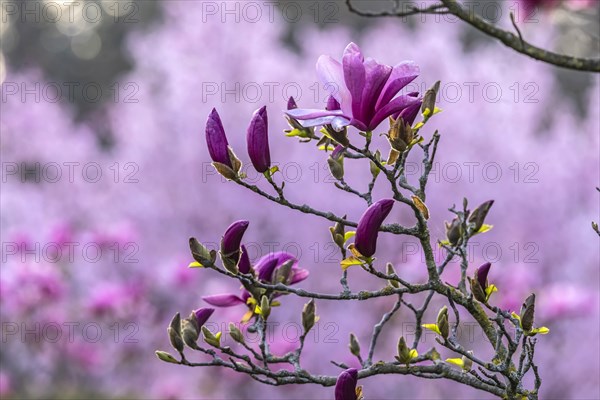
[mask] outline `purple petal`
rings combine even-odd
[[[268,139],[268,123],[266,107],[265,105],[254,113],[250,124],[248,128],[247,137],[247,141],[248,153],[252,163],[258,172],[263,173],[267,171],[270,167],[271,162],[270,157],[270,153]]]
[[[385,86],[384,87],[380,95],[376,105],[376,109],[379,109],[389,103],[396,94],[403,88],[415,79],[419,75],[420,71],[419,67],[412,61],[405,61],[395,66],[392,71]]]
[[[343,153],[345,149],[343,146],[339,145],[337,145],[331,154],[331,157],[335,159],[336,159]]]
[[[243,244],[241,247],[242,254],[241,252],[240,259],[238,264],[238,268],[240,272],[240,273],[245,274],[249,273],[252,268],[248,253],[245,246]]]
[[[375,129],[382,121],[391,115],[400,112],[407,107],[415,104],[420,103],[420,99],[410,96],[406,95],[402,95],[394,99],[383,107],[384,108],[379,109],[371,121],[370,120],[369,129],[371,130]]]
[[[287,106],[287,110],[295,109],[298,108],[298,107],[293,97],[291,95],[290,98],[288,100]]]
[[[209,115],[206,123],[205,134],[207,145],[211,159],[216,162],[232,167],[228,152],[228,142],[219,114],[214,107]]]
[[[336,98],[330,95],[327,101],[326,110],[330,111],[335,110],[340,110],[341,108],[339,103],[336,99]]]
[[[400,117],[407,123],[411,125],[415,122],[414,121],[419,113],[421,106],[422,102],[420,101],[416,103],[407,107],[400,112],[393,114],[394,119]],[[410,94],[407,95],[410,96]]]
[[[491,265],[491,263],[487,262],[479,267],[476,272],[477,278],[478,281],[481,287],[485,290],[487,287],[487,279],[488,275]]]
[[[289,110],[284,113],[298,120],[307,120],[312,119],[329,116],[344,116],[343,112],[340,110],[333,110],[311,109],[292,109],[294,110]]]
[[[337,130],[341,130],[344,126],[348,125],[350,120],[348,117],[344,116],[342,110],[332,110],[308,109],[295,109],[293,110],[289,110],[285,112],[287,115],[299,121],[305,127],[309,127],[320,126],[330,124]]]
[[[357,400],[356,389],[358,373],[356,369],[352,368],[344,371],[338,376],[335,388],[335,400]]]
[[[294,268],[297,264],[297,260],[291,253],[281,251],[268,254],[260,258],[257,262],[255,268],[258,273],[259,280],[271,281],[273,273],[277,267],[289,260],[296,260],[296,264],[295,262],[293,266]]]
[[[201,308],[199,309],[194,311],[198,325],[199,327],[203,326],[210,317],[213,314],[214,310],[213,308]]]
[[[342,66],[340,63],[329,56],[324,55],[319,57],[316,67],[319,78],[324,85],[325,89],[341,104],[341,108],[345,113],[350,114],[352,98],[345,84],[344,76]]]
[[[392,67],[378,63],[372,59],[368,59],[364,64],[366,75],[366,82],[362,94],[361,106],[359,115],[353,114],[353,117],[365,121],[369,121],[374,116],[375,112],[377,100],[392,71]]]
[[[224,235],[221,242],[221,250],[223,254],[227,255],[239,251],[242,238],[250,222],[246,220],[241,220],[235,222],[229,226]]]
[[[292,285],[298,283],[308,278],[309,274],[309,271],[305,269],[295,268],[292,269],[293,275],[289,285]]]
[[[239,304],[243,304],[246,302],[239,297],[233,294],[219,294],[217,295],[203,296],[202,299],[206,302],[214,306],[219,307],[228,307],[235,306]]]
[[[344,80],[352,98],[352,112],[353,116],[360,115],[361,111],[362,96],[366,81],[366,73],[364,63],[364,58],[358,46],[354,43],[350,43],[343,52],[342,64],[344,75]]]
[[[357,227],[355,239],[355,248],[364,256],[369,257],[373,256],[376,251],[376,246],[379,228],[390,212],[394,204],[394,200],[390,199],[384,199],[375,203],[368,208],[362,216]]]

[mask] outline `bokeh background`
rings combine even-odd
[[[253,260],[276,249],[293,252],[311,275],[301,286],[328,292],[339,290],[340,265],[330,241],[327,221],[279,207],[217,176],[210,165],[203,134],[206,117],[213,106],[221,113],[230,143],[247,166],[245,131],[253,110],[268,105],[271,151],[290,199],[358,219],[366,204],[334,188],[324,153],[283,134],[286,125],[281,112],[291,94],[302,107],[322,107],[326,96],[313,67],[321,53],[339,57],[347,42],[356,41],[367,55],[392,65],[411,58],[421,66],[421,76],[407,89],[422,91],[441,79],[440,107],[445,111],[428,124],[425,138],[438,128],[442,137],[428,197],[434,240],[444,238],[443,220],[452,218],[447,208],[467,197],[473,204],[495,198],[489,218],[495,229],[476,238],[471,255],[472,269],[486,261],[493,262],[490,278],[501,290],[493,296],[499,305],[516,310],[531,290],[538,294],[537,322],[551,328],[551,334],[540,338],[536,354],[543,380],[541,399],[600,399],[599,242],[589,223],[599,220],[600,91],[598,75],[562,70],[521,56],[455,20],[432,16],[407,18],[368,19],[349,14],[342,1],[219,2],[205,1],[81,1],[75,4],[49,1],[1,1],[1,221],[2,261],[0,283],[2,337],[0,359],[0,394],[1,398],[230,399],[333,399],[333,389],[313,386],[268,387],[226,370],[184,368],[157,361],[155,349],[170,350],[165,328],[173,314],[204,306],[200,296],[238,290],[236,285],[206,271],[186,269],[190,259],[186,240],[192,235],[215,248],[225,228],[237,218],[251,221],[245,240]],[[539,2],[535,14],[527,20],[521,3],[479,1],[475,10],[510,30],[509,11],[514,11],[525,38],[548,49],[579,56],[599,56],[598,1]],[[322,319],[305,347],[304,367],[318,373],[339,374],[331,360],[358,366],[346,348],[350,331],[367,345],[374,322],[392,305],[393,299],[377,299],[358,304],[316,303]],[[453,383],[389,376],[363,381],[368,399],[479,399],[487,396]],[[423,260],[416,243],[402,237],[381,235],[377,258],[392,261],[401,277],[416,280],[424,278]],[[272,347],[277,354],[295,347],[302,302],[287,296],[273,314]],[[389,324],[374,359],[391,359],[398,336],[414,332],[409,312],[402,310]],[[350,183],[364,189],[370,176],[368,164],[346,162]],[[211,320],[216,329],[241,318],[244,308],[218,309]],[[485,340],[467,321],[461,341],[469,348],[485,350]],[[350,270],[349,281],[354,290],[379,287],[359,270]],[[388,219],[411,224],[410,211],[397,205]],[[391,7],[391,2],[357,2],[357,8]],[[427,334],[418,348],[423,351],[436,343]],[[385,184],[378,182],[375,198],[387,196]],[[263,186],[252,167],[246,168],[250,180]],[[457,279],[457,264],[450,265],[447,280]],[[385,148],[385,138],[376,137],[377,145]]]

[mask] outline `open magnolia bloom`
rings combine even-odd
[[[341,63],[327,55],[323,55],[318,59],[316,67],[319,77],[329,92],[340,105],[341,109],[302,109],[298,108],[285,111],[287,115],[301,122],[303,126],[310,127],[329,124],[338,131],[349,125],[353,126],[362,131],[372,131],[385,119],[393,115],[397,115],[407,108],[418,109],[422,100],[412,93],[395,97],[399,91],[415,79],[419,73],[419,67],[412,61],[405,61],[393,67],[379,63],[373,59],[369,58],[365,59],[359,47],[354,43],[350,43],[344,51]]]

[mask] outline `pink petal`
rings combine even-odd
[[[419,67],[412,61],[405,61],[395,66],[392,71],[385,86],[384,87],[377,102],[376,109],[378,109],[384,106],[403,88],[415,79],[419,75],[420,71]]]
[[[235,306],[239,304],[245,304],[244,300],[237,296],[232,294],[217,294],[219,295],[203,296],[202,299],[206,302],[214,306],[221,307],[228,307]]]

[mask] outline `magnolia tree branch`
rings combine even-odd
[[[600,72],[600,58],[580,58],[557,53],[538,47],[524,40],[520,30],[511,16],[511,20],[517,34],[505,30],[487,21],[462,5],[455,0],[441,0],[437,3],[425,8],[419,8],[415,6],[410,6],[404,10],[397,10],[376,12],[359,10],[354,5],[352,0],[345,0],[349,11],[358,15],[366,17],[404,17],[421,14],[448,14],[454,16],[485,34],[500,41],[505,45],[517,52],[546,63],[568,69],[591,72]]]
[[[534,361],[536,335],[548,333],[548,328],[534,328],[535,296],[527,298],[519,315],[491,304],[491,296],[497,289],[488,282],[489,262],[469,274],[468,245],[470,239],[492,228],[484,222],[494,201],[488,201],[472,209],[465,198],[461,207],[452,206],[448,211],[453,220],[446,223],[446,238],[437,242],[432,241],[429,225],[429,211],[425,202],[427,185],[441,136],[436,130],[427,141],[421,134],[431,117],[442,111],[434,106],[439,82],[425,94],[421,111],[422,120],[413,125],[414,120],[391,119],[387,136],[390,146],[388,158],[370,149],[372,132],[360,132],[365,144],[358,145],[360,135],[348,140],[345,134],[331,132],[332,126],[325,127],[321,138],[313,131],[303,133],[327,152],[330,170],[338,182],[333,186],[347,196],[356,196],[366,201],[368,207],[358,223],[329,212],[320,211],[309,205],[293,203],[286,198],[285,185],[276,183],[276,169],[253,160],[255,167],[262,171],[271,189],[267,191],[246,182],[240,171],[241,163],[229,148],[230,166],[215,161],[215,168],[228,179],[277,204],[334,222],[330,230],[333,242],[340,250],[340,292],[322,293],[293,286],[308,275],[300,271],[292,255],[270,255],[252,265],[240,241],[249,221],[236,221],[224,234],[219,252],[207,248],[195,239],[190,239],[190,247],[194,261],[190,265],[235,281],[243,287],[245,296],[221,295],[204,297],[205,301],[218,306],[244,305],[248,310],[240,324],[230,322],[228,332],[213,332],[204,325],[214,310],[206,308],[197,310],[183,320],[177,312],[168,328],[169,340],[180,357],[159,350],[156,355],[165,362],[193,367],[223,367],[248,375],[258,382],[276,386],[289,384],[352,385],[353,391],[357,380],[377,375],[409,375],[426,379],[447,379],[507,399],[537,399],[541,381],[538,368]],[[344,370],[338,377],[312,373],[303,363],[305,339],[317,322],[317,301],[363,301],[388,297],[395,301],[373,327],[364,353],[356,334],[350,333],[349,351],[357,359],[361,369],[355,370],[336,360],[330,360],[332,364]],[[378,232],[413,236],[420,241],[428,276],[421,282],[409,282],[398,275],[391,263],[382,264],[374,256]],[[269,338],[272,315],[285,304],[285,295],[309,299],[300,315],[303,331],[294,349],[282,355],[272,355]],[[380,359],[374,359],[383,331],[392,329],[392,320],[405,311],[405,318],[412,316],[416,325],[415,339],[409,348],[403,335],[399,335],[395,355]],[[486,337],[494,356],[488,357],[476,353],[458,340],[459,326],[465,319],[475,322]],[[344,181],[343,164],[345,154],[351,154],[348,162],[362,162],[372,175],[364,194]],[[382,282],[379,290],[362,290],[350,287],[347,280],[347,268],[353,268]],[[382,225],[394,204],[411,211],[416,221],[411,229],[398,224]],[[417,182],[410,182],[406,174],[406,163],[410,152],[421,152],[422,173]],[[442,359],[436,347],[421,348],[424,329],[435,332],[437,345],[454,354],[455,358]],[[379,176],[387,181],[392,198],[372,203],[372,190]],[[456,258],[460,266],[460,278],[456,286],[443,280],[445,269]],[[424,319],[433,304],[445,304],[438,310],[435,322]],[[446,250],[446,257],[438,265],[434,256],[436,246]],[[209,361],[193,362],[188,358],[190,349]],[[246,342],[245,333],[258,333],[258,344]],[[423,293],[424,299],[420,306],[415,306],[413,296]],[[533,388],[525,387],[526,375],[533,374]],[[356,395],[341,400],[359,400],[363,393],[356,387]],[[289,119],[291,126],[305,130],[297,121]],[[337,140],[324,133],[329,131]],[[345,231],[355,226],[357,231]],[[354,244],[347,243],[354,236]],[[256,118],[262,118],[260,109]]]

